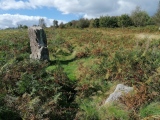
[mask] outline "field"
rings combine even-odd
[[[119,28],[75,29],[60,29],[46,28],[45,31],[47,36],[50,61],[34,61],[29,59],[30,51],[28,33],[27,29],[4,30],[0,30],[0,120],[15,120],[19,119],[34,120],[40,119],[47,120],[98,120],[138,120],[142,119],[146,120],[153,119],[157,120],[160,119],[160,39],[160,33],[154,25],[150,27],[136,28],[132,27],[128,28]],[[119,100],[119,101],[109,105],[103,105],[106,99],[120,82],[134,88],[134,92],[126,95]]]

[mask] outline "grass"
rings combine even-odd
[[[64,68],[64,72],[66,73],[68,77],[71,81],[75,81],[77,80],[80,73],[76,73],[78,72],[79,63],[83,63],[85,67],[86,65],[86,67],[88,66],[92,66],[94,70],[95,68],[96,70],[96,65],[92,65],[94,64],[94,59],[92,58],[82,58],[84,59],[79,59],[69,62],[67,62],[69,60],[64,59],[61,61],[60,59],[59,61],[63,68]],[[53,65],[48,67],[47,66],[46,71],[50,73],[54,71],[56,69],[56,65]],[[64,62],[65,60],[66,62]]]
[[[63,65],[64,71],[67,75],[70,80],[72,81],[76,81],[77,80],[76,75],[77,67],[78,69],[77,60],[76,62],[72,62],[66,65]]]
[[[76,77],[76,73],[77,67],[78,67],[76,63],[78,62],[70,62],[72,63],[62,65],[63,68],[65,73],[67,74],[68,78],[72,81],[76,81],[77,80]],[[48,67],[47,66],[46,71],[49,73],[53,73],[56,68],[56,65],[53,65]]]
[[[114,104],[111,105],[105,106],[102,111],[103,111],[103,115],[101,112],[100,118],[103,120],[108,119],[113,119],[124,120],[128,120],[129,118],[129,111],[125,110],[126,109],[121,106]]]
[[[160,103],[158,102],[154,102],[150,103],[150,104],[145,106],[140,109],[140,114],[141,118],[150,117],[148,116],[160,115]]]

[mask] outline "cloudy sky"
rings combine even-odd
[[[93,18],[108,15],[112,16],[124,14],[130,14],[132,10],[134,10],[136,6],[140,6],[142,10],[143,10],[147,11],[149,15],[153,15],[156,12],[158,5],[159,0],[0,0],[0,28],[17,27],[18,24],[26,25],[28,26],[37,25],[38,23],[39,18],[44,18],[47,25],[48,26],[52,25],[54,19],[59,21],[59,23],[62,22],[69,22],[69,21],[78,19],[83,17],[88,18]]]

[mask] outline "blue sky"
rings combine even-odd
[[[79,18],[75,15],[73,14],[61,14],[63,13],[59,11],[55,8],[41,7],[42,8],[32,9],[20,9],[14,10],[16,9],[4,10],[0,10],[0,14],[6,14],[4,13],[13,14],[11,15],[16,14],[31,16],[39,16],[46,17],[50,19],[54,19],[52,18],[59,20],[63,20],[68,21]]]
[[[155,13],[158,6],[158,1],[160,0],[0,0],[0,28],[17,27],[18,24],[22,24],[24,25],[31,26],[37,24],[38,24],[38,21],[40,18],[44,18],[47,25],[48,26],[52,25],[53,21],[54,20],[58,20],[60,24],[60,22],[64,22],[64,23],[81,18],[81,17],[88,18],[94,18],[107,15],[113,16],[118,15],[125,14],[129,14],[134,10],[136,6],[140,6],[142,10],[148,11],[149,15],[153,15]]]

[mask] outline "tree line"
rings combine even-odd
[[[132,26],[139,27],[150,25],[160,25],[160,2],[159,2],[157,11],[156,12],[153,16],[149,16],[149,14],[145,11],[141,9],[141,8],[137,6],[131,13],[130,15],[126,14],[122,14],[121,16],[102,16],[98,18],[91,19],[81,18],[78,20],[73,20],[65,24],[61,23],[58,26],[58,21],[54,20],[53,25],[53,27],[58,28],[86,28],[91,27],[91,28],[108,27],[106,28],[126,27]]]
[[[135,7],[137,8],[133,11],[132,11],[131,15],[125,14],[120,15],[122,16],[101,16],[100,18],[90,19],[82,18],[78,20],[73,20],[65,24],[65,27],[78,28],[85,28],[89,27],[94,28],[104,27],[111,28],[122,27],[127,27],[131,26],[140,27],[150,25],[160,25],[160,4],[159,2],[159,6],[157,11],[154,16],[151,17],[147,12],[143,10],[139,7]]]

